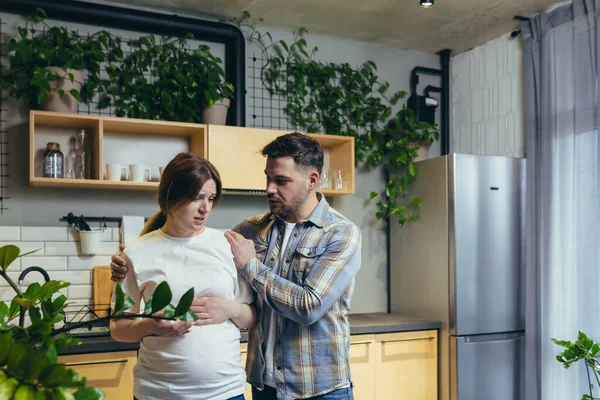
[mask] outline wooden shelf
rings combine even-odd
[[[274,130],[135,119],[38,111],[30,111],[30,172],[29,181],[31,186],[40,187],[156,191],[158,187],[158,167],[163,166],[180,151],[190,151],[210,160],[219,170],[226,193],[247,194],[265,193],[265,179],[264,175],[265,159],[259,152],[263,147],[277,137],[290,132]],[[70,141],[80,128],[89,130],[91,155],[91,180],[45,178],[41,176],[41,154],[48,141],[60,142],[66,165]],[[319,142],[324,149],[327,169],[344,169],[347,179],[347,188],[343,190],[324,189],[320,191],[327,196],[340,196],[354,193],[354,137],[319,134],[307,134]],[[109,181],[105,179],[106,163],[119,163],[123,165],[139,163],[151,168],[153,180],[149,182]]]
[[[159,184],[158,182],[143,182],[121,181],[115,181],[91,179],[68,179],[35,177],[30,180],[30,185],[36,187],[74,188],[99,189],[124,190],[151,191],[156,191]]]

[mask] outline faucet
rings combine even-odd
[[[22,271],[18,278],[18,284],[21,285],[25,277],[29,272],[36,271],[40,272],[43,276],[45,280],[46,283],[50,280],[49,275],[44,269],[38,266],[31,266]]]
[[[21,286],[26,275],[30,272],[35,271],[40,272],[43,276],[46,283],[50,280],[49,274],[42,268],[38,266],[32,266],[22,271],[18,278],[18,282],[19,286]],[[24,322],[25,314],[24,309],[21,305],[20,309],[19,324],[20,327],[24,327]]]

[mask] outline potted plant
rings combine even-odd
[[[30,109],[41,109],[60,112],[76,112],[78,102],[85,101],[94,93],[99,79],[100,65],[105,59],[105,49],[109,46],[110,35],[104,30],[88,37],[82,37],[75,31],[59,26],[51,27],[44,22],[47,13],[39,8],[26,19],[25,26],[18,27],[18,36],[9,40],[7,49],[10,67],[0,79],[0,90],[8,89],[8,96],[19,99],[25,96],[28,100]],[[84,85],[85,70],[89,72],[91,79]]]
[[[108,79],[102,82],[105,93],[100,102],[100,108],[111,106],[116,107],[118,116],[137,118],[166,120],[186,122],[225,123],[226,113],[229,101],[233,97],[234,89],[230,82],[225,82],[221,59],[211,54],[209,46],[201,45],[191,51],[186,38],[169,38],[159,45],[153,35],[140,37],[136,42],[129,43],[135,49],[119,63],[112,63],[107,66]],[[203,111],[216,105],[223,105],[225,110],[220,121],[206,120],[212,113]],[[188,39],[194,38],[189,34]]]
[[[64,317],[63,311],[68,305],[66,297],[58,292],[69,286],[69,282],[51,280],[42,285],[34,282],[23,292],[6,273],[13,260],[34,252],[22,254],[16,245],[0,246],[0,277],[6,280],[16,294],[8,307],[5,302],[0,302],[0,399],[88,400],[102,400],[105,394],[99,389],[87,386],[85,377],[81,377],[73,370],[58,362],[58,354],[70,346],[80,344],[80,340],[72,337],[69,331],[99,322],[124,318],[143,318],[195,320],[196,316],[189,309],[194,297],[193,288],[184,294],[176,307],[170,304],[172,296],[168,284],[164,282],[158,285],[142,314],[127,313],[128,309],[134,304],[131,298],[125,295],[120,286],[116,286],[114,310],[108,316],[63,326],[59,326]],[[25,328],[23,323],[25,312],[30,318],[31,324]]]
[[[567,369],[579,361],[584,361],[586,369],[588,381],[588,388],[589,392],[583,395],[582,400],[595,400],[600,399],[600,396],[594,394],[594,380],[600,387],[600,363],[597,357],[600,351],[600,343],[596,343],[583,332],[579,332],[576,342],[559,340],[552,338],[552,342],[564,348],[564,350],[556,356],[556,359]],[[592,375],[595,379],[591,379]]]

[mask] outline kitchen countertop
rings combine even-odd
[[[439,321],[431,321],[417,318],[409,317],[393,313],[366,313],[362,314],[350,314],[351,335],[383,333],[415,331],[435,329],[439,329],[441,325]],[[93,337],[81,338],[84,342],[78,346],[71,346],[60,354],[63,355],[97,353],[123,351],[135,350],[139,349],[139,342],[131,343],[121,343],[114,340],[109,336]],[[241,342],[247,342],[247,333],[242,331]]]

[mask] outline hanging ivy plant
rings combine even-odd
[[[261,72],[263,84],[272,95],[285,99],[284,113],[289,123],[306,132],[319,132],[355,137],[356,164],[365,167],[382,166],[388,177],[383,193],[372,192],[369,199],[376,200],[378,219],[395,217],[401,225],[415,220],[422,200],[410,196],[410,188],[419,173],[414,162],[420,144],[430,144],[439,139],[439,127],[418,120],[413,111],[403,104],[397,112],[393,113],[394,106],[408,94],[404,91],[389,93],[390,84],[386,81],[381,81],[377,75],[377,65],[371,60],[357,67],[344,63],[326,63],[314,59],[317,47],[310,49],[304,36],[308,32],[304,29],[295,31],[291,42],[274,41],[270,33],[260,33],[250,21],[250,14],[246,12],[241,17],[228,20],[239,28],[249,28],[248,39],[258,44],[266,61]]]

